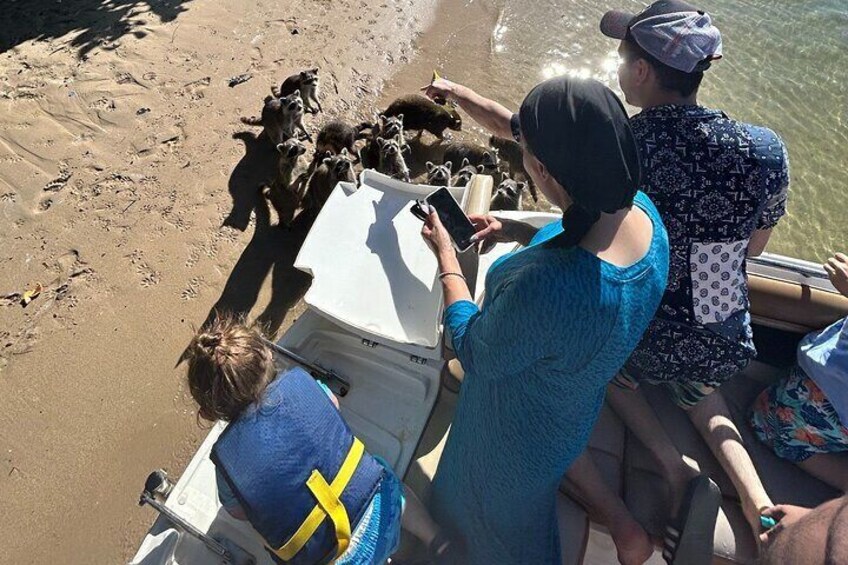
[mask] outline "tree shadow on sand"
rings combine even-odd
[[[2,0],[0,10],[0,54],[28,40],[44,41],[59,38],[71,33],[77,34],[68,42],[70,46],[79,50],[78,56],[82,59],[92,50],[98,47],[105,49],[115,48],[112,43],[129,34],[141,39],[147,33],[140,28],[147,23],[148,15],[155,15],[164,22],[174,21],[181,12],[188,10],[182,5],[192,0]]]

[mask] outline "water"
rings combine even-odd
[[[724,58],[709,71],[701,88],[700,103],[721,109],[736,119],[766,125],[778,132],[787,144],[791,166],[790,211],[777,228],[767,250],[819,262],[835,250],[848,250],[848,104],[848,0],[709,0],[701,4],[713,17],[724,38]],[[601,35],[597,25],[606,9],[615,8],[637,11],[644,5],[642,1],[620,0],[610,3],[586,0],[443,0],[434,29],[420,40],[420,55],[404,70],[386,94],[393,94],[427,81],[431,68],[515,109],[529,89],[543,79],[562,74],[597,78],[618,92],[616,42]]]

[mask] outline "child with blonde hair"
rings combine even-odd
[[[211,457],[215,465],[219,498],[225,509],[235,518],[249,521],[263,538],[268,552],[276,562],[303,565],[331,562],[343,565],[384,563],[398,547],[401,525],[425,544],[435,560],[443,557],[451,546],[418,500],[404,486],[386,462],[368,453],[338,413],[338,401],[329,389],[298,366],[277,374],[271,351],[258,333],[232,316],[219,317],[194,337],[189,347],[188,384],[203,419],[230,422],[213,447]]]

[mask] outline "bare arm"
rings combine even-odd
[[[500,220],[503,225],[503,229],[510,239],[525,247],[528,246],[533,238],[539,230],[527,223],[515,220],[505,218]]]
[[[764,251],[770,238],[772,231],[771,227],[768,229],[759,229],[754,232],[749,242],[747,254],[748,257],[759,257]]]
[[[423,89],[426,95],[431,98],[439,96],[456,103],[466,112],[470,115],[473,120],[492,133],[500,137],[511,139],[512,135],[510,124],[510,120],[513,113],[502,105],[478,94],[470,88],[442,79],[438,79]]]
[[[466,281],[461,275],[462,273],[456,253],[451,242],[450,236],[434,210],[431,209],[422,229],[422,235],[429,244],[436,255],[440,274],[451,273],[451,275],[440,277],[444,294],[444,305],[446,309],[456,302],[466,300],[474,302]]]
[[[444,295],[444,307],[446,308],[457,302],[465,300],[473,302],[474,301],[465,279],[457,276],[446,276],[441,279]],[[440,273],[462,273],[456,254],[452,247],[448,250],[440,250],[437,255]]]

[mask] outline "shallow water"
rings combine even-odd
[[[722,109],[733,118],[769,126],[784,138],[790,155],[791,179],[789,213],[777,228],[768,250],[815,261],[823,260],[830,251],[848,249],[848,94],[848,2],[844,0],[787,0],[779,3],[762,0],[712,0],[701,3],[723,32],[725,57],[708,72],[701,90],[701,103]],[[420,55],[403,71],[386,93],[395,93],[426,81],[433,66],[450,78],[514,108],[533,85],[546,78],[564,73],[597,78],[618,92],[616,42],[601,35],[597,24],[608,7],[638,11],[644,2],[624,0],[609,3],[590,0],[443,0],[434,28],[420,40]]]

